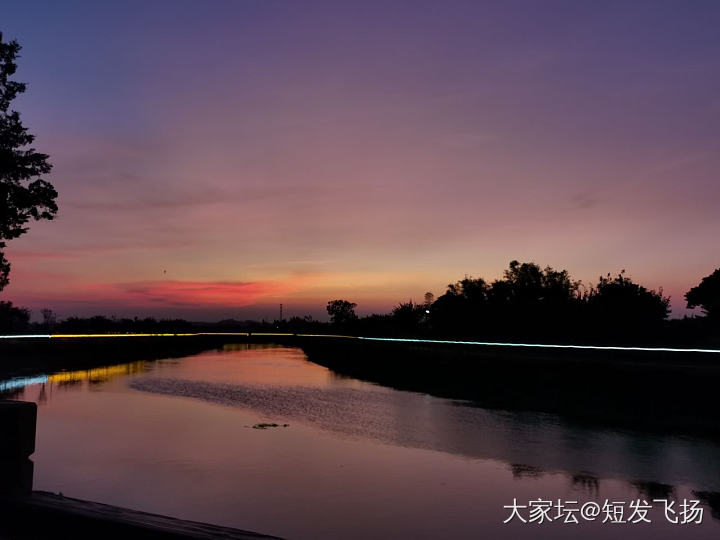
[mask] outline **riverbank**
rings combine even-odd
[[[310,360],[342,374],[402,390],[421,392],[441,397],[468,401],[466,405],[513,411],[532,411],[556,414],[567,420],[614,428],[656,432],[665,435],[690,435],[720,439],[720,405],[715,396],[720,382],[720,354],[712,353],[641,350],[622,350],[497,346],[361,340],[360,342],[317,340],[301,345]]]

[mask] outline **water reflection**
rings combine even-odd
[[[631,483],[638,490],[638,495],[648,499],[670,499],[675,497],[675,488],[670,485],[657,482],[647,481],[644,482],[640,481],[636,481]]]
[[[5,380],[0,380],[0,395],[7,393],[15,392],[22,389],[27,386],[46,383],[48,379],[47,375],[35,375],[37,376],[23,377],[16,377]]]
[[[26,397],[25,388],[39,386],[39,391],[35,399],[40,405],[45,403],[52,397],[54,388],[65,390],[72,387],[83,388],[85,384],[89,386],[97,386],[116,378],[141,373],[148,369],[148,362],[141,361],[100,367],[82,370],[66,371],[65,370],[47,375],[38,375],[0,380],[0,399],[33,399]]]
[[[47,375],[38,375],[23,377],[15,377],[5,380],[0,380],[0,394],[19,391],[28,386],[39,385],[65,385],[87,381],[94,384],[108,381],[115,377],[131,375],[145,371],[148,363],[144,361],[139,361],[122,364],[106,366],[83,370],[67,371],[62,371]]]
[[[692,493],[706,505],[710,508],[712,517],[720,521],[720,492],[713,492],[693,490]]]
[[[51,384],[56,383],[60,384],[67,383],[75,383],[87,381],[94,384],[99,383],[106,382],[116,377],[131,375],[144,372],[148,363],[144,361],[138,361],[122,364],[102,367],[84,370],[68,371],[64,371],[52,374],[47,377],[47,382]]]
[[[599,430],[567,424],[555,417],[545,414],[499,412],[466,406],[462,403],[409,392],[401,392],[370,385],[364,388],[242,385],[233,385],[180,379],[142,378],[131,381],[131,388],[147,392],[198,399],[230,406],[249,408],[273,419],[282,418],[310,423],[324,430],[355,437],[374,439],[385,443],[459,454],[472,458],[491,459],[510,463],[515,477],[537,476],[543,472],[565,471],[577,478],[586,477],[589,471],[596,477],[625,478],[649,492],[651,487],[686,482],[703,489],[720,490],[720,466],[718,445],[708,441]]]
[[[576,473],[571,476],[571,481],[573,488],[584,492],[593,498],[597,498],[599,493],[599,480],[596,476],[586,473]]]

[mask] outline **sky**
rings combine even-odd
[[[23,45],[16,80],[28,83],[28,91],[14,102],[40,151],[49,154],[55,169],[48,178],[59,191],[59,214],[54,221],[33,223],[28,233],[9,243],[6,253],[12,264],[11,281],[0,297],[36,311],[50,307],[62,317],[91,314],[184,317],[196,320],[276,318],[282,302],[285,316],[323,316],[328,299],[342,298],[357,302],[359,313],[386,312],[403,300],[421,301],[426,290],[440,296],[448,284],[468,275],[496,280],[512,259],[563,268],[586,284],[623,269],[637,282],[670,295],[675,317],[685,313],[683,294],[720,265],[720,3],[713,1],[381,1],[276,1],[272,0],[124,2],[13,2],[2,6],[0,32]]]

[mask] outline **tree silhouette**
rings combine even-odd
[[[720,318],[720,267],[711,274],[703,278],[700,284],[692,288],[684,295],[687,302],[687,307],[691,309],[697,307],[701,307],[708,317],[716,318]]]
[[[392,309],[391,319],[393,330],[401,335],[416,335],[419,331],[426,318],[426,304],[418,304],[411,301],[399,304]]]
[[[11,302],[0,301],[0,332],[7,334],[17,333],[25,331],[30,321],[30,313],[27,309],[15,307]]]
[[[558,271],[549,266],[543,269],[535,263],[520,263],[516,260],[509,262],[509,267],[504,273],[504,280],[492,284],[503,300],[520,307],[559,304],[565,304],[575,299],[579,283],[571,281],[567,270]]]
[[[52,185],[39,177],[50,172],[51,168],[47,155],[37,152],[30,146],[35,139],[22,124],[19,113],[10,109],[10,102],[26,89],[26,84],[9,80],[16,70],[15,60],[20,49],[19,44],[15,41],[4,43],[0,32],[0,291],[7,285],[10,265],[3,253],[7,240],[16,238],[27,231],[27,222],[31,220],[52,219],[57,213],[56,197],[57,193]]]
[[[600,277],[597,287],[591,290],[588,295],[587,304],[595,324],[611,333],[621,333],[631,331],[644,331],[659,327],[661,323],[667,319],[669,312],[669,298],[662,297],[662,289],[658,292],[646,288],[633,282],[629,277],[625,276],[625,269],[613,279],[610,275]]]
[[[53,310],[48,308],[43,308],[45,309],[41,309],[41,313],[43,320],[43,326],[49,331],[53,330],[57,322],[57,315]]]
[[[344,325],[351,321],[357,319],[354,309],[358,304],[343,300],[333,300],[328,302],[326,309],[331,318],[332,323],[336,325]]]
[[[485,279],[468,277],[448,286],[447,292],[435,301],[430,308],[431,322],[434,330],[447,335],[454,334],[470,336],[485,335],[534,335],[547,332],[549,327],[556,329],[575,316],[579,301],[577,294],[579,282],[571,281],[567,270],[556,271],[550,266],[543,268],[534,263],[522,263],[512,260],[502,278],[489,284]]]
[[[444,335],[473,335],[484,329],[487,312],[489,286],[484,279],[467,277],[455,283],[448,285],[445,293],[432,303],[429,309],[431,324],[434,330]]]
[[[567,270],[556,270],[549,266],[542,268],[534,263],[522,263],[512,260],[504,274],[504,279],[493,282],[489,294],[490,302],[493,312],[497,314],[494,319],[511,333],[520,333],[527,336],[557,333],[559,328],[565,328],[576,315],[579,300],[577,294],[579,283],[571,280]]]

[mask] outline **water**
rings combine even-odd
[[[189,519],[259,531],[292,539],[441,538],[576,538],[579,532],[589,539],[626,535],[636,538],[720,538],[720,522],[705,505],[702,524],[669,524],[658,502],[646,515],[653,523],[622,524],[600,523],[604,516],[580,524],[503,522],[511,513],[504,506],[538,499],[586,502],[625,501],[627,519],[630,501],[660,499],[675,500],[709,498],[720,491],[720,444],[698,439],[662,437],[570,425],[551,415],[492,411],[461,402],[391,389],[341,376],[308,361],[299,348],[239,345],[180,359],[138,362],[86,371],[58,373],[26,380],[0,381],[0,389],[39,404],[34,489]],[[279,425],[260,430],[261,422]]]

